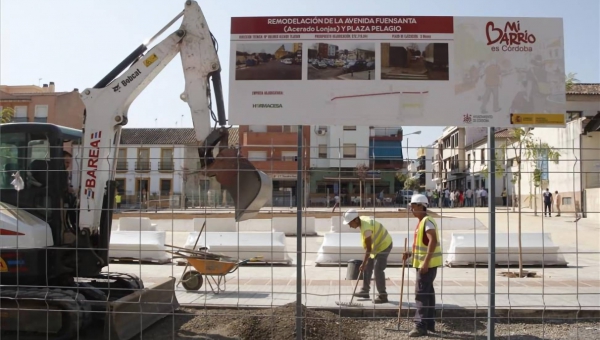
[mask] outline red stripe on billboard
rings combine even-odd
[[[372,16],[358,16],[354,17],[233,17],[231,21],[231,34],[274,34],[289,33],[299,34],[322,33],[356,33],[360,32],[371,33],[429,33],[452,34],[454,26],[453,17],[449,16],[425,17]]]

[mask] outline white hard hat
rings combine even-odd
[[[411,197],[411,204],[416,203],[414,204],[419,204],[423,205],[427,207],[429,202],[426,196],[421,194],[416,194]]]
[[[350,209],[344,213],[343,219],[343,223],[344,225],[348,225],[350,222],[359,217],[358,213],[356,209]]]

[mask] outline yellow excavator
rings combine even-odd
[[[109,247],[115,192],[116,152],[119,148],[121,128],[128,123],[127,112],[131,103],[176,55],[180,53],[185,79],[185,90],[180,96],[190,107],[197,138],[201,145],[198,150],[202,166],[208,176],[213,176],[232,197],[235,203],[235,221],[242,221],[253,217],[266,204],[272,191],[272,183],[269,177],[239,155],[238,150],[227,147],[228,128],[224,108],[217,44],[197,1],[186,1],[183,10],[151,39],[137,48],[92,88],[85,89],[81,95],[85,108],[82,131],[45,123],[9,123],[0,125],[0,206],[0,331],[3,335],[16,334],[21,338],[60,339],[85,338],[83,331],[96,320],[102,320],[111,339],[130,339],[159,320],[173,313],[179,306],[175,293],[175,278],[169,277],[146,288],[140,278],[132,274],[105,272],[109,262]],[[78,146],[82,154],[73,160],[78,164],[79,200],[75,204],[68,198],[69,178],[63,155],[63,146],[69,142]],[[181,26],[148,51],[148,46],[181,18]],[[217,114],[212,109],[212,94],[216,101]]]

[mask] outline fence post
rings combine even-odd
[[[488,158],[490,163],[488,168],[489,174],[489,181],[488,206],[489,215],[488,248],[489,252],[488,257],[488,310],[487,339],[491,340],[495,339],[495,253],[495,236],[496,232],[495,219],[495,210],[496,206],[495,201],[496,196],[495,184],[496,186],[495,175],[496,170],[495,153],[495,128],[491,126],[488,130]]]

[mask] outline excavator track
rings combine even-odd
[[[64,340],[78,338],[78,334],[90,324],[92,320],[91,306],[83,295],[73,290],[18,287],[0,287],[0,332],[2,339],[39,340],[43,339],[52,340]]]

